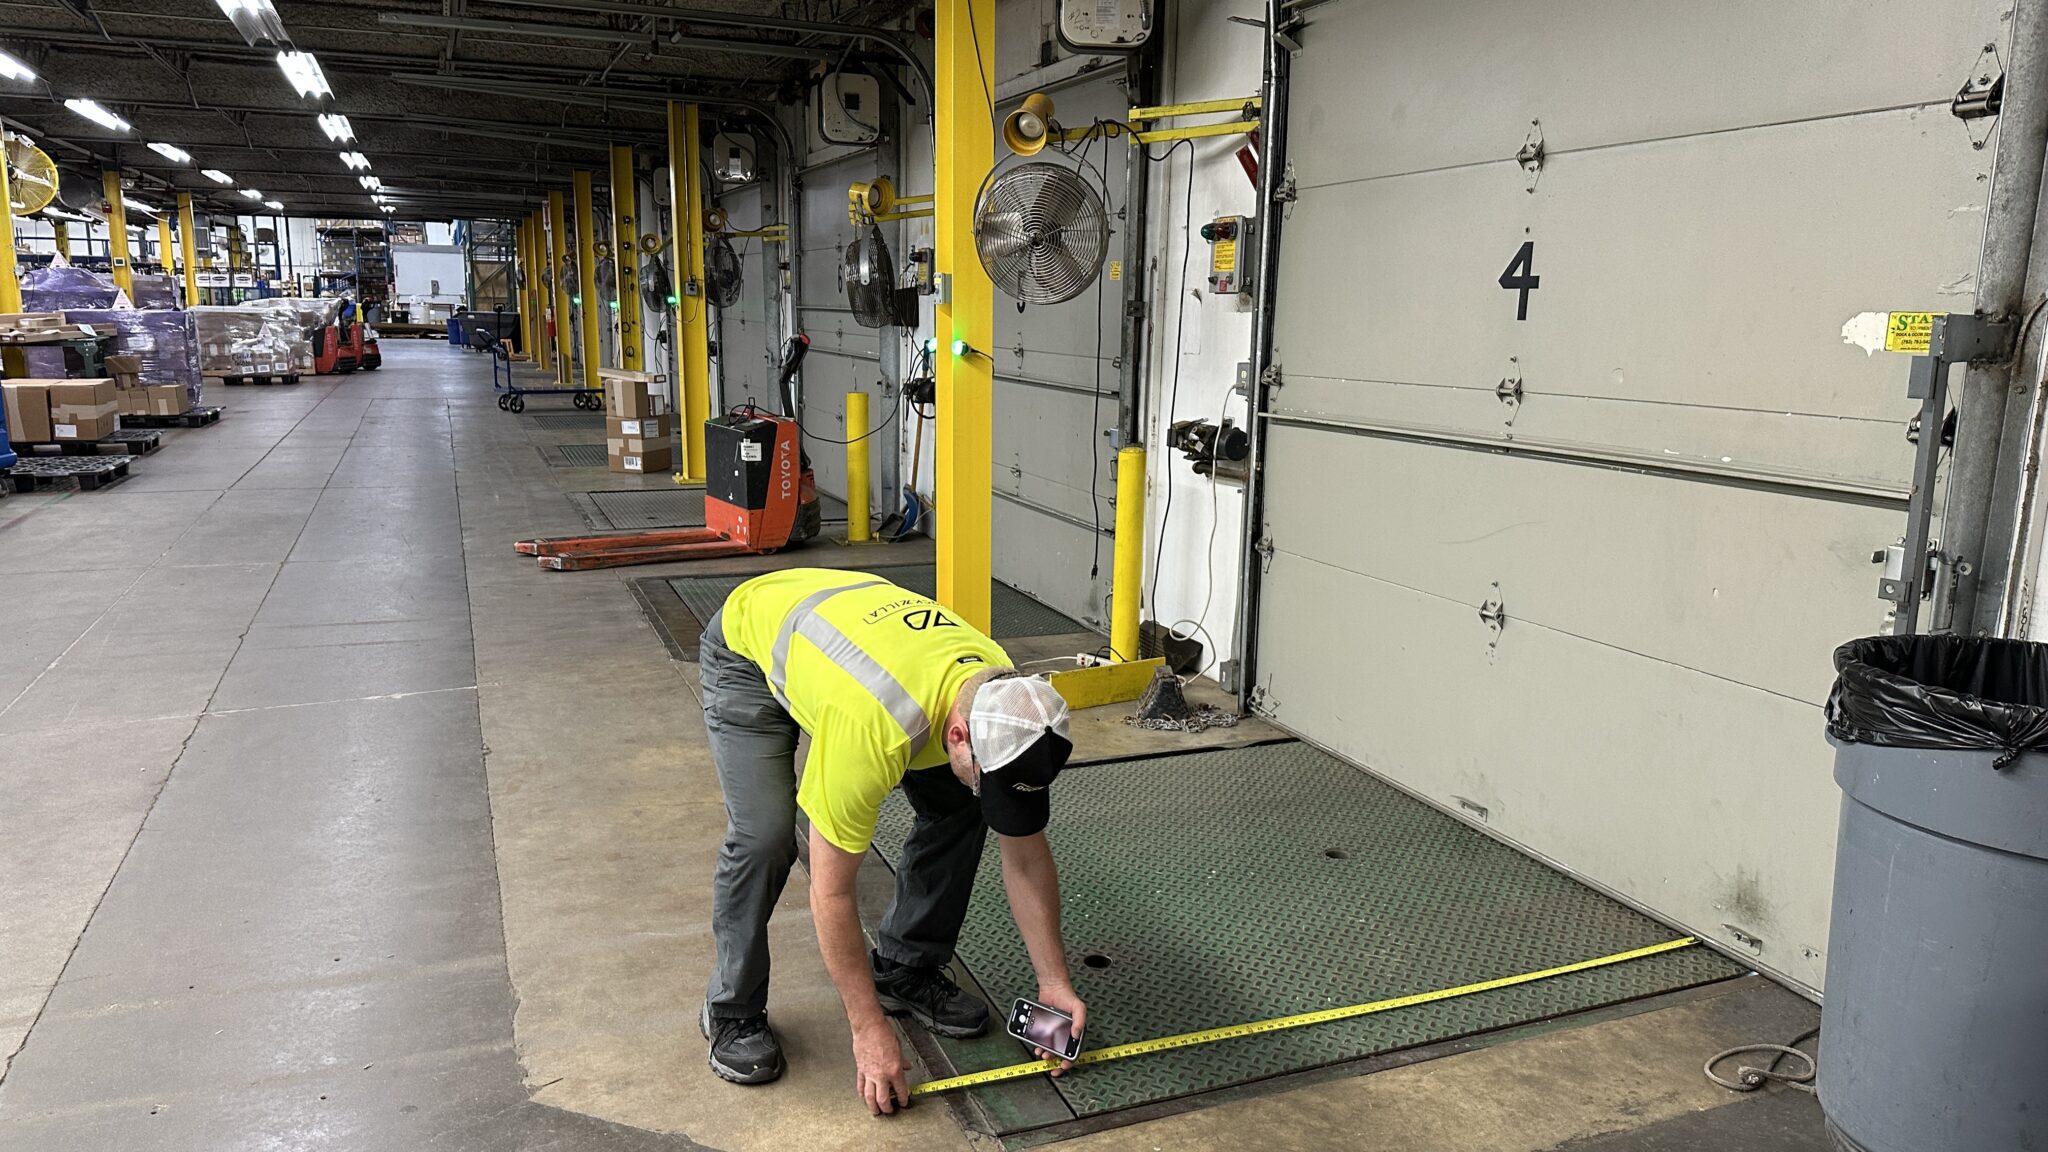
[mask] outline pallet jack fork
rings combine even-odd
[[[517,540],[515,552],[536,557],[540,568],[558,571],[588,570],[640,564],[772,553],[820,534],[823,519],[812,469],[801,444],[802,431],[794,416],[779,416],[748,404],[705,422],[705,527]],[[795,412],[789,386],[809,345],[807,336],[792,338],[784,360],[780,385],[787,410]]]

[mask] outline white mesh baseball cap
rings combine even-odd
[[[975,695],[972,713],[968,718],[971,750],[983,774],[980,796],[985,824],[1000,835],[1027,836],[1043,830],[1049,819],[1049,786],[1071,754],[1067,705],[1050,683],[1035,677],[1009,677],[984,683]]]

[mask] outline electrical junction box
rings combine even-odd
[[[1060,0],[1057,27],[1058,38],[1064,46],[1073,51],[1135,51],[1149,41],[1153,28],[1151,0]]]
[[[756,178],[757,145],[751,134],[736,132],[720,132],[713,137],[710,152],[713,174],[723,187],[752,183]]]
[[[828,145],[868,145],[879,140],[882,110],[880,82],[871,75],[841,72],[831,72],[821,77],[815,92],[816,123],[820,137]]]
[[[1210,267],[1208,281],[1212,292],[1219,294],[1250,294],[1256,266],[1255,224],[1249,217],[1234,216],[1220,216],[1201,227],[1199,234],[1211,247]]]

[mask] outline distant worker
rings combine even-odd
[[[737,587],[702,632],[700,667],[705,721],[729,817],[714,877],[716,961],[701,1019],[713,1072],[737,1084],[766,1084],[784,1073],[784,1056],[766,1018],[769,975],[768,922],[796,856],[796,809],[808,816],[811,905],[819,946],[850,1023],[860,1094],[873,1113],[890,1113],[909,1102],[904,1059],[888,1016],[908,1014],[935,1033],[960,1039],[984,1033],[990,1009],[947,977],[989,829],[998,833],[1010,906],[1039,979],[1038,1000],[1085,1023],[1085,1006],[1072,987],[1062,939],[1057,873],[1047,840],[1049,786],[1070,755],[1067,707],[1048,682],[1016,671],[1001,647],[927,598],[860,571],[797,569],[760,576]],[[898,863],[895,894],[871,954],[865,949],[854,884],[888,793],[900,785],[916,816]],[[795,758],[800,728],[812,738],[799,788]]]

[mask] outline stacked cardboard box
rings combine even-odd
[[[143,383],[143,356],[136,354],[106,356],[104,362],[116,386],[118,409],[121,415],[175,416],[186,410],[187,390],[181,385],[152,385]]]
[[[295,319],[282,310],[223,306],[188,309],[196,324],[201,374],[218,377],[277,376],[293,374],[294,343],[301,339]]]
[[[603,373],[606,397],[608,469],[624,473],[660,474],[673,471],[672,422],[666,410],[666,390],[650,388],[650,380],[639,373]]]
[[[99,441],[118,431],[120,407],[114,382],[111,378],[83,380],[28,379],[7,381],[0,385],[4,398],[10,442],[21,444],[58,441]]]

